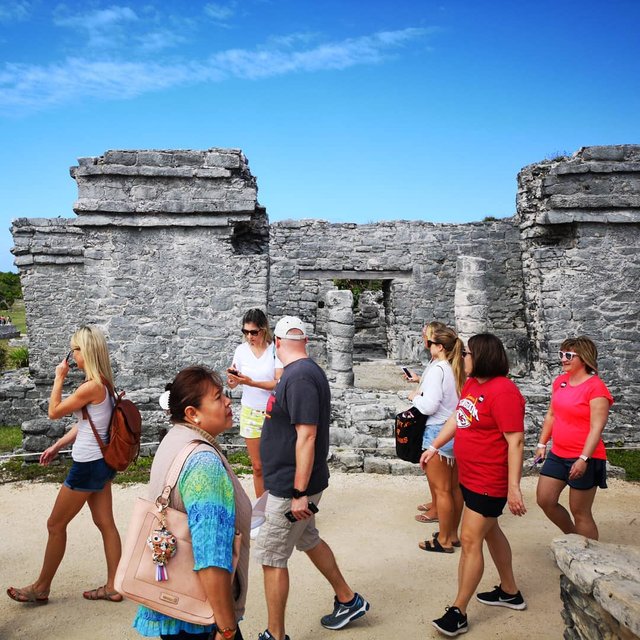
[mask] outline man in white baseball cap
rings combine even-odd
[[[370,605],[361,595],[353,591],[342,575],[330,546],[321,538],[315,524],[315,514],[323,492],[328,487],[329,475],[327,460],[329,447],[330,389],[325,373],[308,355],[306,349],[308,339],[305,325],[298,317],[285,316],[277,322],[274,332],[277,357],[284,366],[283,373],[267,404],[260,446],[264,483],[269,492],[264,520],[254,544],[255,556],[263,567],[269,627],[258,636],[259,640],[290,640],[285,631],[285,611],[289,588],[288,561],[295,548],[304,551],[333,588],[335,595],[333,612],[320,618],[321,625],[328,629],[341,629],[367,612]]]
[[[275,337],[284,339],[301,341],[307,339],[306,330],[304,325],[300,318],[293,316],[283,316],[277,323],[274,332]],[[289,334],[290,330],[294,333]]]

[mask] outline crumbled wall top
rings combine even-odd
[[[247,159],[240,150],[212,148],[204,151],[190,150],[112,150],[99,157],[80,158],[78,166],[71,167],[70,174],[78,183],[78,198],[73,209],[79,216],[77,224],[81,226],[182,226],[186,225],[223,226],[249,220],[257,208],[257,184],[249,169]]]

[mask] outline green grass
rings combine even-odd
[[[42,466],[36,463],[26,464],[23,458],[10,459],[0,463],[0,484],[21,481],[36,481],[60,483],[64,481],[72,462],[68,454],[58,458],[50,466]],[[140,456],[126,471],[117,473],[113,482],[119,484],[148,483],[150,471],[153,460],[153,456]],[[0,427],[0,454],[11,452],[21,446],[22,440],[21,430],[19,426]],[[238,451],[229,455],[229,461],[237,476],[251,474],[251,463],[246,451]]]
[[[20,426],[5,426],[0,428],[0,453],[11,452],[21,446],[22,440],[22,435]]]
[[[12,322],[21,333],[26,334],[26,315],[24,301],[21,299],[17,299],[14,303],[10,310],[8,315],[12,318]]]
[[[640,450],[636,449],[630,450],[607,448],[607,458],[612,465],[624,468],[626,472],[626,479],[630,481],[640,481]]]
[[[228,460],[237,476],[245,475],[252,473],[251,461],[245,449],[228,454]]]

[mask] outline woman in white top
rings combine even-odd
[[[106,341],[101,331],[93,326],[84,326],[74,333],[70,341],[71,353],[56,367],[54,382],[49,401],[48,413],[49,419],[58,419],[72,413],[78,420],[65,435],[42,453],[39,464],[48,465],[62,449],[73,443],[72,452],[73,464],[59,492],[47,523],[48,539],[40,574],[35,582],[24,588],[9,587],[7,594],[17,602],[47,604],[51,584],[65,552],[67,526],[87,502],[94,522],[102,535],[107,567],[107,579],[105,585],[82,593],[85,599],[119,602],[124,598],[114,588],[114,577],[121,553],[121,540],[113,518],[111,484],[115,472],[105,462],[88,420],[82,419],[82,410],[85,406],[102,438],[106,439],[113,405],[110,391],[113,387],[113,376]],[[62,399],[62,388],[69,369],[69,361],[71,354],[77,365],[85,374],[85,380],[68,398]]]
[[[412,400],[414,406],[422,413],[428,416],[423,441],[423,449],[427,449],[446,421],[455,410],[465,378],[463,358],[462,353],[464,345],[453,329],[446,327],[431,329],[429,338],[425,338],[425,344],[433,359],[422,377],[421,384]],[[463,505],[463,501],[458,482],[452,442],[450,446],[439,450],[439,455],[433,458],[426,468],[426,475],[431,489],[435,496],[440,531],[435,533],[432,539],[421,542],[419,546],[425,551],[445,553],[453,553],[453,546],[460,546],[457,531]],[[422,522],[434,522],[427,512],[415,517]]]
[[[271,392],[275,387],[282,374],[283,366],[276,356],[274,344],[266,315],[259,309],[250,309],[244,315],[242,321],[242,331],[245,341],[236,348],[231,366],[227,371],[227,384],[232,389],[239,385],[243,385],[241,403],[240,434],[245,440],[252,466],[254,486],[256,497],[260,497],[264,492],[263,472],[260,457],[260,439],[267,403]]]

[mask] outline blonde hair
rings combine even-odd
[[[73,335],[71,339],[71,346],[80,348],[84,361],[84,369],[86,380],[91,380],[101,384],[107,384],[114,388],[114,382],[108,349],[105,337],[101,330],[95,326],[91,325],[86,325],[77,330]]]
[[[462,353],[464,346],[462,341],[454,330],[441,323],[436,324],[442,325],[431,332],[432,342],[441,345],[445,352],[446,359],[451,365],[456,383],[456,388],[459,396],[466,379],[466,375],[464,371],[464,360]]]
[[[423,336],[427,339],[431,339],[435,331],[447,329],[447,327],[444,323],[437,321],[432,321],[423,327]]]
[[[564,340],[560,346],[560,350],[567,351],[571,351],[575,352],[585,365],[588,373],[597,374],[598,369],[597,364],[597,360],[598,352],[595,344],[588,336],[579,336],[576,338],[569,338]]]

